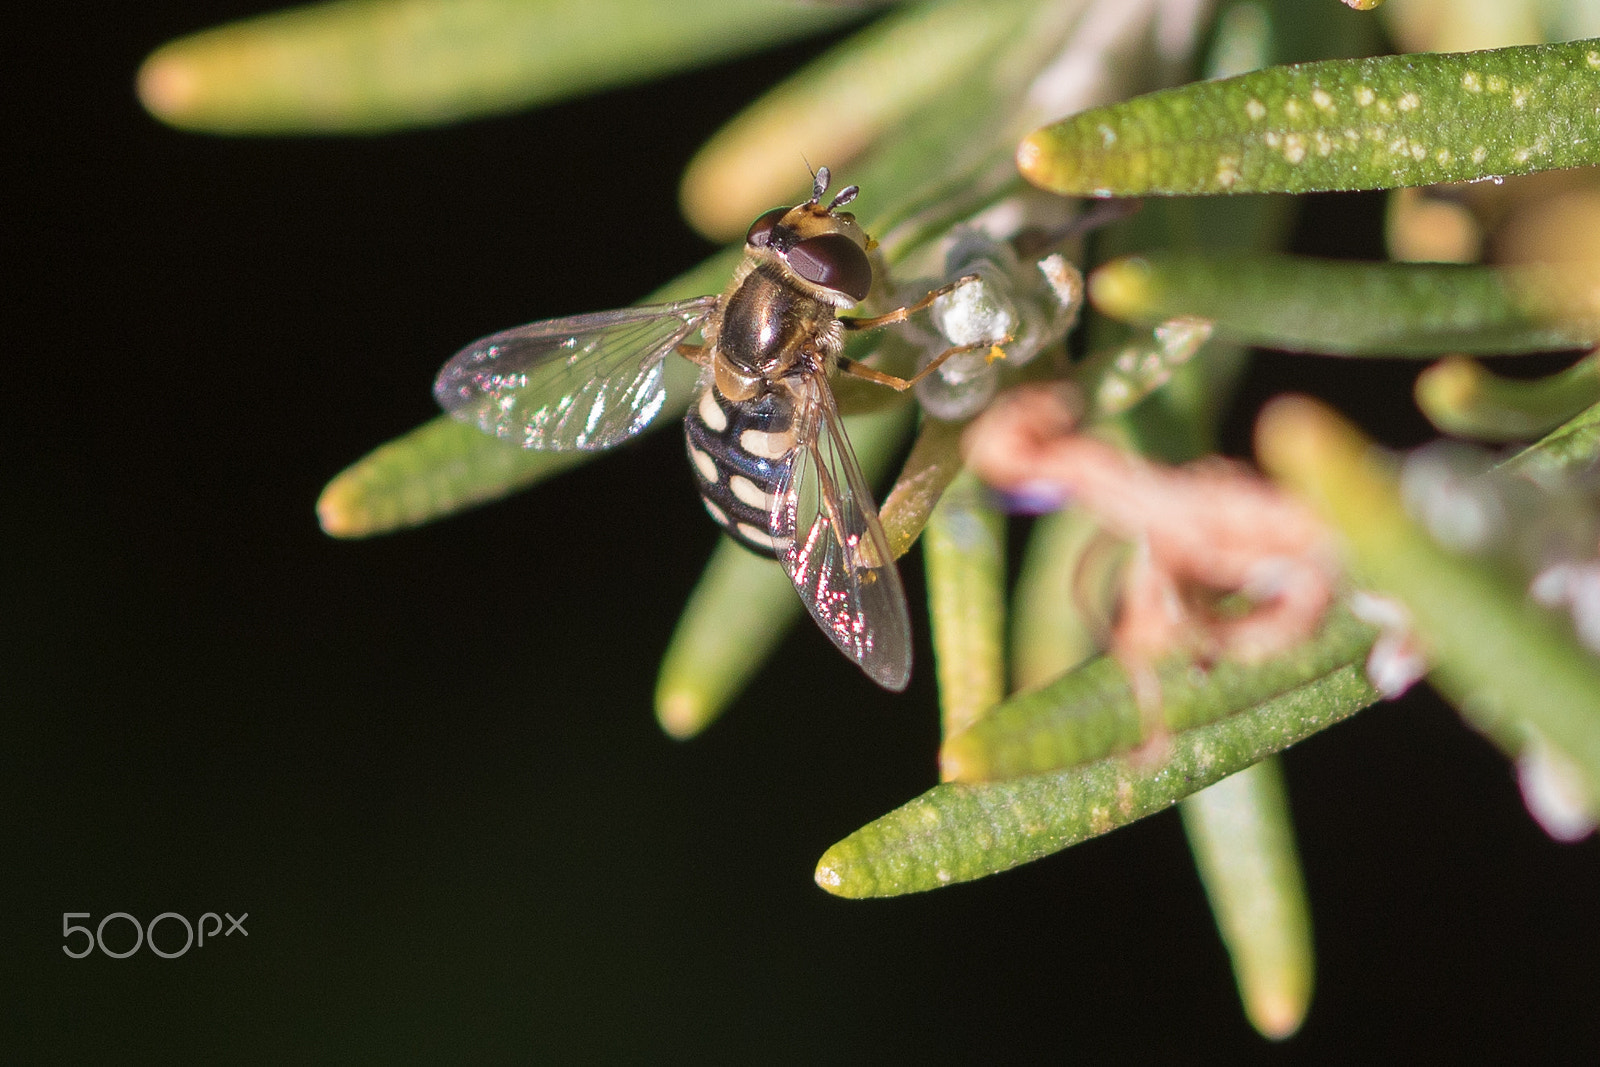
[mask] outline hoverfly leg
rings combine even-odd
[[[901,307],[879,316],[867,318],[852,318],[840,317],[838,321],[844,329],[854,331],[867,330],[905,321],[912,314],[931,306],[934,301],[964,285],[978,281],[979,275],[969,274],[929,292],[915,303]]]
[[[839,359],[839,369],[843,373],[889,387],[900,392],[906,391],[934,371],[951,357],[964,353],[988,349],[998,352],[1001,346],[1013,340],[1009,334],[997,341],[979,341],[946,349],[910,378],[903,378],[880,371],[844,357]],[[990,358],[1001,358],[1001,353]]]
[[[680,343],[673,349],[677,354],[702,367],[711,365],[711,357],[706,344]]]

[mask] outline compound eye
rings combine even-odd
[[[774,230],[782,218],[787,214],[790,209],[781,207],[772,209],[758,217],[751,225],[747,233],[746,241],[748,245],[759,248],[767,246]]]
[[[841,233],[829,233],[799,241],[788,253],[789,266],[801,277],[810,282],[847,295],[857,302],[864,300],[872,287],[872,267],[866,252],[849,237]]]

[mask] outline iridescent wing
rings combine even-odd
[[[659,412],[665,398],[661,363],[674,348],[701,327],[721,298],[708,296],[666,304],[649,305],[543,321],[490,335],[459,351],[440,371],[433,390],[438,403],[452,416],[527,448],[554,450],[596,450],[611,447],[641,431]]]
[[[897,693],[907,687],[911,666],[911,628],[904,592],[868,487],[841,424],[830,388],[818,375],[796,386],[794,433],[798,442],[792,460],[778,482],[770,527],[782,563],[800,597],[823,632],[877,683]]]

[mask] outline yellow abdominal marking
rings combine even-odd
[[[714,484],[719,480],[719,470],[713,458],[701,449],[690,447],[689,451],[691,460],[699,473],[706,482]]]
[[[720,434],[726,430],[728,424],[725,412],[715,400],[712,389],[708,387],[702,395],[698,408],[699,417],[713,433]]]
[[[729,489],[740,501],[754,508],[766,510],[771,508],[773,501],[772,496],[766,493],[751,480],[741,475],[734,475],[729,480]]]

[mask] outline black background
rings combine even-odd
[[[223,140],[168,131],[138,110],[131,83],[140,58],[168,37],[270,5],[186,2],[64,14],[40,36],[18,36],[8,120],[6,476],[3,747],[8,897],[3,913],[5,1047],[29,1058],[128,1060],[159,1052],[253,1061],[777,1052],[841,1061],[1036,1053],[1102,1059],[1333,1058],[1600,1050],[1600,845],[1555,846],[1524,816],[1507,764],[1430,697],[1377,707],[1286,755],[1318,933],[1318,995],[1302,1035],[1271,1047],[1246,1027],[1175,816],[1166,814],[1012,873],[914,898],[838,901],[811,884],[814,861],[831,842],[932,784],[937,730],[923,616],[917,675],[904,698],[879,693],[812,631],[797,632],[722,723],[690,744],[664,739],[649,713],[656,662],[716,533],[695,501],[677,433],[659,434],[529,494],[405,535],[341,544],[320,534],[311,508],[323,483],[357,456],[434,415],[428,387],[437,365],[466,340],[523,320],[627,304],[711,251],[677,219],[676,178],[696,145],[756,92],[821,47],[815,43],[534,114],[382,139]],[[175,959],[63,955],[63,912],[248,913],[247,930]],[[1292,384],[1329,393],[1396,444],[1421,434],[1405,396],[1411,370],[1266,357],[1243,405]],[[1306,231],[1355,243],[1323,251],[1374,254],[1374,197],[1315,197]],[[915,605],[922,589],[916,554],[902,567]]]

